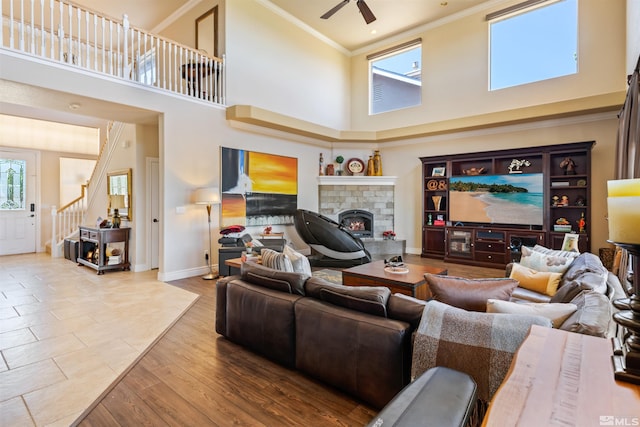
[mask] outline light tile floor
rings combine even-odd
[[[113,271],[98,276],[94,270],[62,258],[52,258],[46,253],[0,257],[0,392],[0,426],[69,426],[101,396],[197,299],[197,295],[156,280],[157,271],[136,273]]]

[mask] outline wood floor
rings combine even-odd
[[[187,312],[78,425],[85,426],[130,426],[134,425],[165,426],[226,426],[230,425],[265,426],[361,426],[368,423],[378,411],[329,386],[314,380],[300,373],[278,365],[228,341],[215,333],[215,284],[198,277],[171,282],[170,284],[202,295]],[[448,263],[407,255],[406,262],[446,267],[451,275],[466,277],[500,277],[504,271]]]

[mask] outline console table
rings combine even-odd
[[[612,348],[610,340],[533,325],[528,336],[515,354],[508,374],[491,401],[482,426],[536,426],[559,425],[566,426],[637,425],[640,421],[640,385],[614,380],[611,358]]]
[[[100,228],[81,226],[79,228],[79,247],[82,248],[84,242],[89,242],[94,244],[99,251],[97,263],[90,259],[86,259],[81,256],[85,255],[81,252],[77,258],[78,266],[82,265],[90,267],[96,270],[98,275],[103,274],[105,270],[130,270],[129,255],[129,239],[130,227],[116,228]],[[124,250],[121,256],[121,262],[117,264],[107,264],[105,255],[108,243],[117,243],[124,242]]]

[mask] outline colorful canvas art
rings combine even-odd
[[[247,226],[292,224],[297,207],[297,158],[222,147],[221,157],[222,227],[237,224]]]

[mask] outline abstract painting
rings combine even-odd
[[[223,227],[236,224],[247,226],[292,224],[297,207],[297,158],[222,147],[221,158],[221,174],[222,212],[221,219]]]

